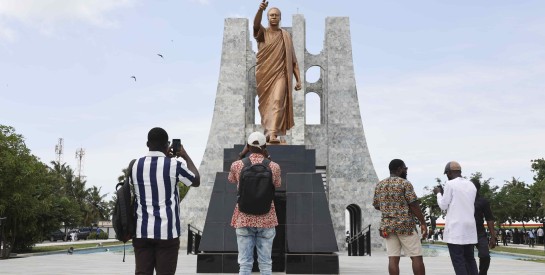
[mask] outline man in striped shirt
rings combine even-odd
[[[133,239],[136,266],[134,274],[153,274],[154,270],[159,274],[175,274],[177,263],[180,242],[179,237],[181,233],[178,182],[181,182],[187,186],[199,187],[200,183],[200,176],[193,162],[182,145],[177,152],[173,152],[170,146],[167,132],[161,128],[157,127],[149,130],[147,145],[149,151],[147,155],[137,160],[131,172],[134,185],[136,220],[136,235]],[[184,159],[188,166],[176,159],[178,157]]]

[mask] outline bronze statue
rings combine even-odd
[[[263,0],[260,5],[254,20],[253,33],[258,45],[256,73],[257,91],[261,119],[261,123],[264,128],[265,134],[269,143],[274,144],[280,143],[278,136],[286,135],[286,131],[292,128],[294,124],[292,94],[292,75],[296,77],[295,91],[301,89],[299,69],[294,50],[291,36],[287,31],[280,28],[281,14],[280,10],[274,7],[268,10],[267,16],[269,23],[269,27],[265,28],[261,24],[263,12],[268,7],[268,2]]]

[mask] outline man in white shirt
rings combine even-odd
[[[544,244],[544,232],[543,227],[541,227],[537,230],[537,234],[536,232],[538,239],[538,244]]]
[[[447,176],[448,180],[445,184],[445,188],[439,187],[435,187],[433,191],[437,196],[437,201],[440,208],[447,212],[445,219],[444,241],[448,244],[449,252],[456,275],[465,274],[477,275],[478,271],[474,255],[474,246],[478,241],[475,220],[473,214],[475,210],[474,205],[477,190],[472,182],[466,179],[461,176],[461,167],[458,162],[452,161],[446,164],[444,172]]]

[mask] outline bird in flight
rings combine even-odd
[[[135,76],[131,76],[131,78],[133,78],[136,83],[136,77]]]
[[[164,58],[162,54],[157,54],[159,57]]]

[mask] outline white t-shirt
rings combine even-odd
[[[474,205],[476,194],[476,189],[473,183],[468,180],[461,177],[446,182],[443,195],[440,193],[437,194],[437,201],[440,208],[447,211],[445,219],[444,240],[446,243],[465,245],[463,244],[475,244],[478,242],[475,219],[474,216]]]

